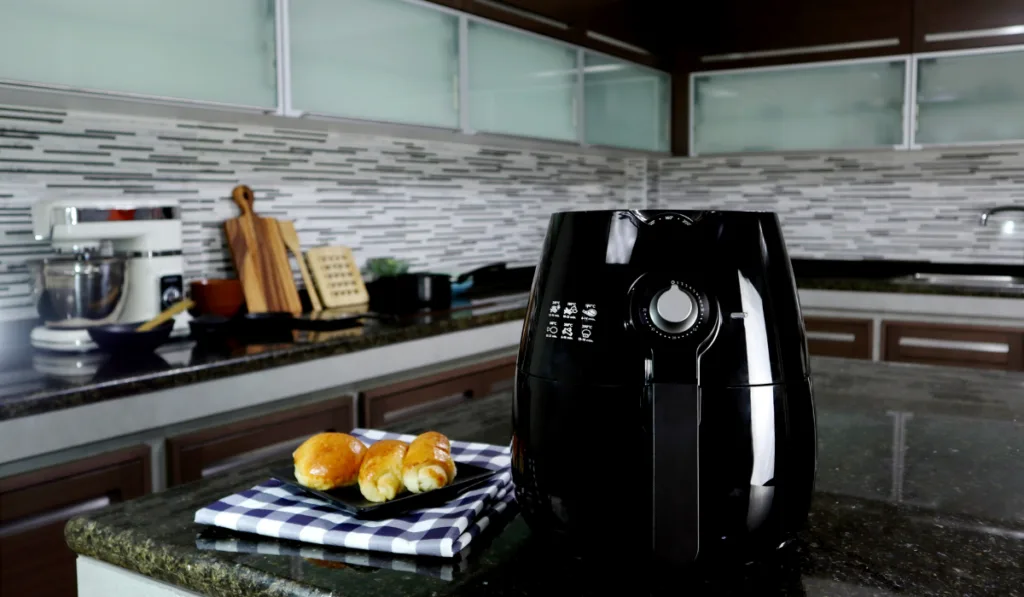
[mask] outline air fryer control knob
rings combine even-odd
[[[667,288],[659,291],[651,299],[649,312],[651,321],[656,328],[668,334],[679,334],[691,328],[696,322],[699,312],[697,301],[695,297],[674,283]]]

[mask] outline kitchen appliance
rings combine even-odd
[[[178,202],[167,199],[95,199],[74,198],[38,202],[31,207],[35,239],[50,241],[57,256],[35,265],[33,291],[43,325],[32,330],[31,341],[34,347],[62,351],[81,352],[96,348],[86,329],[91,326],[119,322],[147,321],[183,298],[183,272],[181,224]],[[188,315],[180,314],[175,319],[174,335],[186,335]]]
[[[606,551],[634,553],[656,564],[680,565],[702,560],[756,557],[779,548],[806,521],[816,466],[815,416],[801,313],[794,280],[777,217],[773,213],[645,210],[558,213],[552,216],[534,281],[518,359],[514,405],[513,468],[517,500],[531,529],[564,539],[583,552]]]

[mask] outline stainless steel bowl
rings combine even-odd
[[[77,256],[52,258],[35,263],[33,291],[40,316],[48,327],[79,328],[116,322],[123,308],[127,278],[126,261],[119,257],[102,257]]]

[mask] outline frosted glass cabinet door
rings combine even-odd
[[[918,115],[915,142],[919,144],[935,144],[1015,140],[1024,140],[1024,51],[1016,51],[958,56],[950,56],[920,59],[917,66],[917,105]]]
[[[104,91],[272,108],[276,106],[274,0],[0,0],[0,80],[64,86],[80,90]]]
[[[293,0],[290,4],[290,28],[292,104],[298,110],[359,119],[417,124],[451,128],[458,128],[458,20],[456,16],[398,0]]]
[[[584,83],[585,141],[589,144],[657,151],[667,151],[669,147],[670,78],[667,74],[647,69],[608,57],[587,52],[585,56]]]
[[[898,146],[904,143],[903,112],[904,108],[906,60],[845,64],[700,75],[693,79],[692,131],[694,152],[698,154],[792,150],[860,149]]]
[[[563,140],[577,140],[576,113],[576,86],[578,80],[575,49],[528,34],[471,21],[469,25],[469,125],[477,131]]]

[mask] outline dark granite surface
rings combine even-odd
[[[246,343],[213,348],[190,341],[173,342],[160,347],[155,355],[129,360],[97,352],[84,355],[69,355],[33,349],[29,343],[31,325],[7,326],[3,341],[9,362],[0,369],[0,421],[245,373],[468,329],[524,319],[527,294],[515,294],[453,304],[452,310],[408,315],[389,322],[369,320],[361,327],[331,332],[292,332],[292,341],[263,344]]]
[[[706,567],[696,572],[675,571],[669,586],[674,594],[845,596],[906,596],[1023,595],[1024,587],[1024,374],[815,358],[812,363],[818,406],[820,456],[819,475],[809,526],[794,547],[762,562],[728,568]],[[267,466],[255,466],[92,513],[69,523],[66,536],[75,551],[205,594],[214,595],[476,596],[645,594],[649,577],[627,564],[630,546],[607,546],[612,562],[596,567],[590,562],[573,559],[531,534],[519,517],[492,531],[464,559],[453,561],[382,559],[366,566],[365,553],[335,549],[301,555],[268,555],[266,551],[295,552],[304,546],[264,539],[259,547],[264,553],[236,553],[232,549],[255,549],[254,536],[202,528],[190,522],[196,508],[265,479]],[[501,443],[508,441],[510,396],[506,393],[422,417],[399,428],[403,431],[440,430],[455,438]]]
[[[992,288],[964,286],[929,285],[920,283],[900,283],[887,278],[844,278],[822,277],[820,278],[801,278],[797,280],[797,285],[800,289],[815,290],[826,290],[893,293],[1002,298],[1024,298],[1024,289],[1018,287]]]

